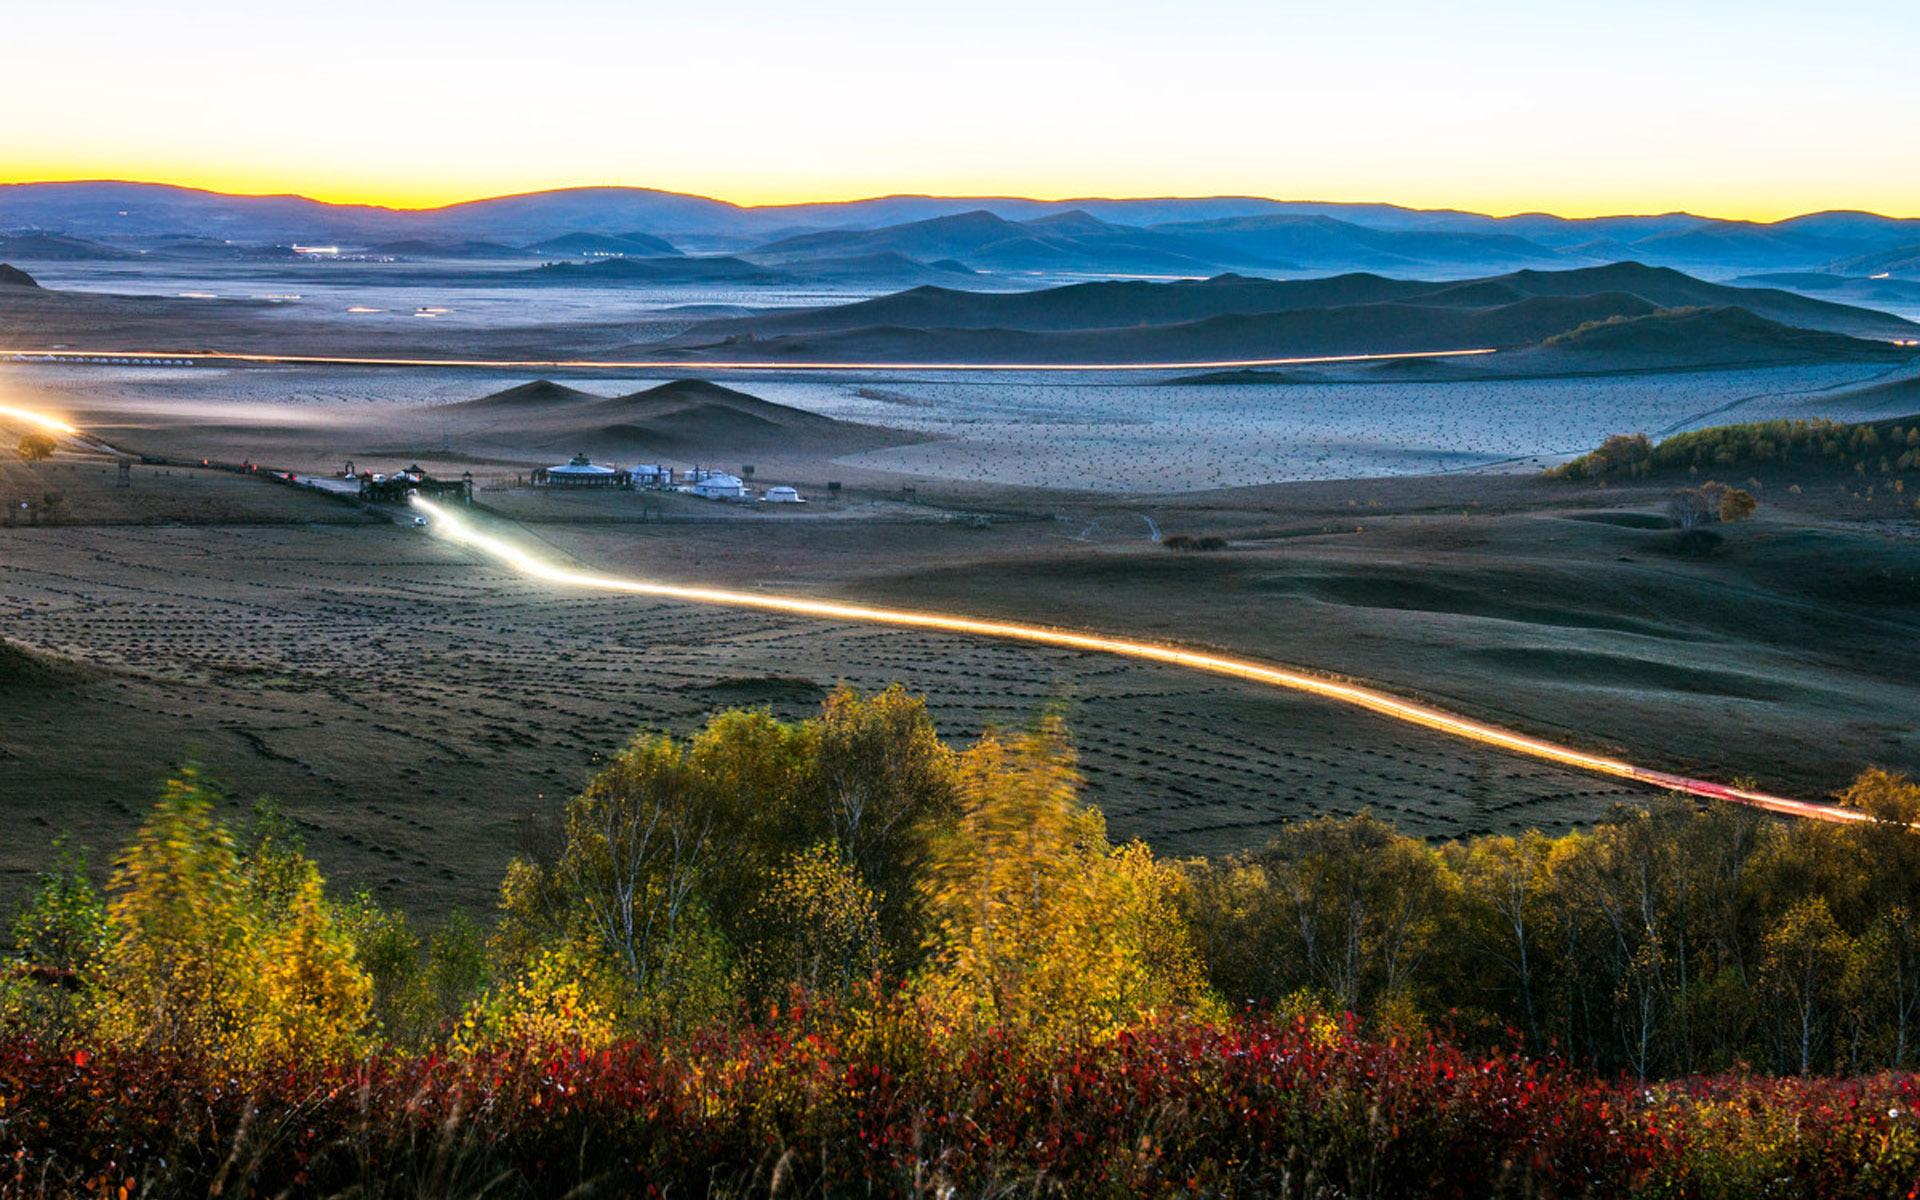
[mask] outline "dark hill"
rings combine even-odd
[[[5,263],[0,263],[0,286],[28,288],[38,288],[39,284],[33,277],[26,272]]]
[[[982,209],[869,230],[830,230],[790,236],[761,246],[753,254],[758,261],[799,266],[815,258],[892,252],[921,262],[950,259],[978,268],[1006,271],[1117,272],[1192,274],[1212,273],[1223,261],[1218,248],[1176,236],[1105,222],[1078,210],[1027,221],[1011,221]],[[1272,260],[1237,253],[1227,260],[1280,266]]]
[[[58,234],[23,233],[0,236],[0,256],[16,260],[61,261],[122,260],[137,257],[128,252],[87,240]]]
[[[1325,378],[1297,371],[1243,369],[1215,371],[1177,377],[1161,381],[1149,381],[1146,386],[1293,386],[1328,382]]]
[[[473,400],[438,406],[443,409],[486,410],[505,411],[544,410],[558,406],[575,405],[600,399],[596,395],[542,379],[519,385]]]
[[[1603,266],[1562,271],[1525,270],[1479,282],[1499,284],[1517,293],[1534,296],[1572,296],[1606,290],[1638,295],[1661,308],[1704,307],[1740,307],[1780,323],[1862,337],[1908,337],[1920,335],[1920,326],[1879,311],[1815,299],[1772,288],[1740,287],[1708,282],[1671,268],[1649,266],[1636,262],[1618,262]],[[1443,300],[1445,291],[1434,297]]]
[[[1623,316],[1586,324],[1546,340],[1535,353],[1560,359],[1577,358],[1604,364],[1607,369],[1632,369],[1639,366],[1720,366],[1834,360],[1898,359],[1905,354],[1896,347],[1832,333],[1785,326],[1739,307],[1663,309],[1639,316]]]
[[[1504,265],[1563,261],[1560,253],[1525,238],[1503,233],[1480,233],[1431,230],[1391,230],[1371,228],[1323,215],[1267,214],[1154,226],[1154,232],[1181,236],[1219,248],[1218,253],[1253,259],[1286,260],[1307,267],[1349,267],[1357,265],[1383,269],[1416,269],[1444,264]]]
[[[1702,266],[1778,269],[1822,264],[1857,248],[1857,242],[1831,236],[1815,228],[1770,225],[1737,221],[1723,221],[1692,229],[1657,234],[1635,242],[1637,251],[1663,261]]]
[[[1409,299],[1432,289],[1432,284],[1387,279],[1378,275],[1354,274],[1326,279],[1282,282],[1227,274],[1206,280],[1159,283],[1141,281],[1095,282],[1020,293],[984,293],[929,286],[845,305],[764,315],[743,323],[757,335],[831,332],[881,326],[916,328],[1003,328],[1037,332],[1122,328],[1179,323],[1229,314],[1251,314]],[[736,327],[717,322],[694,331],[732,333]]]
[[[1361,273],[1314,280],[1276,281],[1227,275],[1201,281],[1088,283],[1024,293],[980,293],[925,287],[846,305],[700,323],[675,342],[685,348],[750,345],[752,353],[787,358],[879,355],[913,361],[1113,361],[1187,361],[1521,346],[1597,321],[1678,308],[1740,308],[1783,327],[1889,340],[1920,337],[1920,326],[1889,314],[1770,289],[1716,285],[1670,270],[1621,262],[1610,266],[1553,272],[1527,270],[1462,283],[1397,280]]]
[[[1378,303],[1255,314],[1232,313],[1184,323],[1039,332],[1001,328],[920,328],[873,326],[828,333],[791,335],[726,346],[728,354],[750,353],[774,361],[857,360],[906,362],[1109,363],[1206,363],[1301,356],[1356,355],[1523,346],[1594,320],[1653,312],[1654,306],[1636,297],[1613,293],[1583,297],[1537,297],[1493,309],[1425,307],[1414,303]]]
[[[468,430],[496,443],[508,441],[529,448],[585,448],[599,457],[647,454],[679,460],[741,453],[801,457],[828,456],[915,440],[915,435],[836,419],[773,402],[703,380],[679,380],[627,395],[603,397],[540,381],[476,400],[438,406],[431,411],[453,418],[486,416],[492,419]]]
[[[53,688],[65,686],[85,680],[92,673],[87,667],[49,655],[29,650],[0,639],[0,690]]]

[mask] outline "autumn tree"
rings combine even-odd
[[[57,441],[48,434],[35,431],[23,435],[18,442],[18,452],[22,458],[30,462],[42,461],[51,457],[57,448]]]
[[[806,802],[825,819],[820,833],[831,842],[865,887],[871,889],[890,955],[904,966],[912,963],[920,950],[924,934],[918,882],[927,865],[932,841],[956,819],[961,807],[957,758],[937,734],[924,702],[896,685],[865,699],[844,686],[827,698],[817,722]]]
[[[1782,1045],[1784,1064],[1801,1074],[1808,1074],[1840,1019],[1839,1010],[1855,942],[1839,927],[1823,898],[1814,895],[1798,902],[1765,934],[1761,983],[1772,1005],[1774,1038]]]
[[[1729,487],[1719,497],[1717,515],[1720,522],[1728,523],[1750,519],[1757,510],[1758,503],[1753,494],[1745,489]]]
[[[1136,846],[1112,847],[1100,812],[1078,803],[1079,777],[1062,722],[1051,716],[1030,731],[1008,738],[988,735],[962,756],[960,772],[962,811],[952,830],[937,842],[924,888],[934,924],[928,962],[917,987],[961,1034],[993,1025],[1028,1037],[1097,1038],[1150,1014],[1171,1012],[1206,1002],[1201,967],[1181,922],[1174,894],[1182,884],[1177,873]]]
[[[257,1062],[348,1053],[367,1030],[371,983],[353,960],[352,945],[324,893],[317,867],[295,848],[270,839],[255,844],[260,857],[242,856],[231,833],[213,814],[214,794],[190,767],[173,779],[133,842],[119,857],[109,889],[108,941],[100,957],[99,1029],[113,1041],[237,1062]]]
[[[1311,993],[1336,1012],[1369,1010],[1377,1001],[1410,999],[1441,915],[1446,886],[1443,864],[1431,850],[1368,814],[1349,819],[1328,817],[1292,824],[1261,849],[1235,857],[1202,874],[1195,893],[1204,906],[1192,916],[1202,945],[1232,949],[1214,963],[1213,982],[1229,1000],[1273,1003],[1297,992]]]
[[[54,841],[54,866],[40,873],[33,888],[13,919],[6,954],[0,961],[0,1026],[22,1027],[53,1039],[76,1031],[81,1016],[93,999],[100,957],[109,936],[105,900],[91,877],[87,857],[63,835]]]
[[[801,852],[779,866],[757,900],[750,916],[757,930],[748,964],[750,985],[759,996],[776,996],[795,984],[808,993],[847,996],[856,985],[886,975],[892,966],[890,949],[882,933],[876,895],[839,848],[824,842]]]

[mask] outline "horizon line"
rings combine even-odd
[[[476,204],[584,191],[638,192],[721,204],[746,213],[810,207],[852,206],[890,200],[969,201],[1017,201],[1055,205],[1081,203],[1241,200],[1288,205],[1320,205],[1336,207],[1389,207],[1408,212],[1476,216],[1499,220],[1536,216],[1571,221],[1672,217],[1682,216],[1719,222],[1771,226],[1809,217],[1833,214],[1858,214],[1891,221],[1920,221],[1920,212],[1902,215],[1862,208],[1832,207],[1814,209],[1771,219],[1717,216],[1680,208],[1633,212],[1609,212],[1574,218],[1545,208],[1518,208],[1507,211],[1488,211],[1454,206],[1422,207],[1389,200],[1335,200],[1292,198],[1244,193],[1125,195],[1070,195],[1052,196],[1005,193],[968,194],[906,191],[843,198],[746,203],[710,194],[643,185],[580,183],[481,195],[434,204],[415,205],[349,200],[329,200],[298,191],[230,191],[214,187],[153,179],[89,176],[85,177],[0,180],[0,189],[19,187],[110,185],[165,188],[239,200],[292,200],[339,209],[366,209],[395,214],[428,214]]]

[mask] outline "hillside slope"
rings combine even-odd
[[[472,400],[437,406],[427,410],[462,432],[484,436],[490,443],[587,451],[598,457],[650,454],[673,460],[733,454],[832,455],[918,440],[914,434],[835,419],[771,401],[703,380],[690,379],[669,382],[631,394],[607,397],[540,380]]]
[[[1695,365],[1702,362],[1779,362],[1838,357],[1874,358],[1897,352],[1891,340],[1920,337],[1920,326],[1890,315],[1781,291],[1712,284],[1674,271],[1628,263],[1558,272],[1528,270],[1461,282],[1404,281],[1364,273],[1309,281],[1271,281],[1232,276],[1176,283],[1102,282],[1010,295],[922,288],[852,304],[702,322],[670,343],[680,351],[795,361],[855,359],[912,362],[1098,363],[1185,362],[1529,347],[1578,330],[1685,310],[1719,314],[1683,320],[1671,317],[1623,330],[1589,330],[1577,347],[1559,343],[1554,356],[1619,354],[1622,369]]]

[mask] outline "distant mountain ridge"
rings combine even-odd
[[[1509,351],[1484,362],[1494,371],[1517,359],[1530,371],[1596,370],[1604,358],[1632,370],[1843,359],[1896,360],[1909,356],[1920,326],[1889,314],[1770,289],[1717,285],[1670,269],[1625,263],[1564,271],[1525,270],[1463,282],[1399,280],[1367,273],[1289,282],[1226,276],[1191,282],[1096,282],[1028,292],[988,294],[928,286],[854,303],[700,322],[668,343],[678,353],[777,361],[842,360],[938,363],[1168,363],[1477,350]]]
[[[98,181],[0,185],[0,231],[99,241],[110,254],[126,243],[182,235],[261,245],[336,239],[358,245],[487,243],[526,248],[558,238],[591,255],[595,239],[659,240],[670,247],[654,254],[719,250],[798,265],[815,256],[849,257],[891,250],[917,260],[952,258],[975,270],[1206,275],[1237,267],[1297,272],[1363,269],[1477,272],[1529,264],[1577,266],[1624,258],[1715,273],[1847,268],[1920,244],[1920,220],[1844,211],[1813,213],[1765,224],[1680,214],[1575,218],[1533,213],[1503,217],[1379,204],[1282,201],[1250,197],[1042,200],[1014,197],[889,196],[855,201],[749,207],[715,199],[642,188],[590,187],[481,199],[421,211],[331,204],[296,196],[236,196],[163,184]]]

